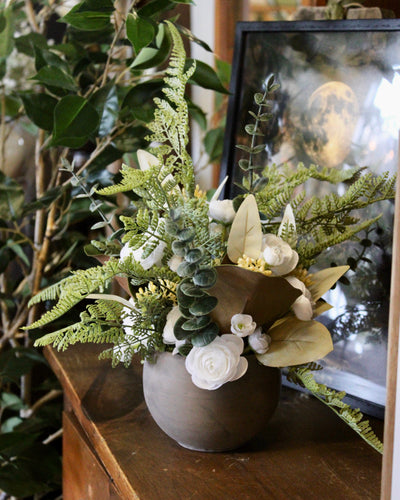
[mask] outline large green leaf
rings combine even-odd
[[[302,321],[294,317],[288,317],[286,321],[280,322],[267,331],[271,338],[271,344],[268,351],[264,354],[256,356],[263,365],[277,367],[284,367],[298,365],[307,363],[321,359],[333,350],[333,346],[331,336],[326,327],[317,321]]]
[[[9,494],[19,498],[25,498],[29,496],[48,492],[60,485],[61,479],[61,461],[59,456],[54,448],[39,443],[29,444],[29,434],[12,432],[3,435],[7,436],[19,434],[24,437],[27,444],[22,452],[12,454],[13,458],[12,462],[3,463],[0,472],[0,488]]]
[[[161,65],[168,57],[171,47],[171,38],[168,30],[165,25],[161,24],[160,23],[156,37],[156,47],[143,47],[138,54],[131,65],[131,69],[145,69]]]
[[[162,97],[163,80],[159,79],[155,79],[138,84],[131,88],[125,97],[122,106],[123,109],[128,108],[135,118],[146,123],[150,122],[154,116],[154,103],[153,101],[154,97]]]
[[[140,16],[136,13],[130,13],[127,17],[126,24],[126,28],[127,36],[129,40],[132,44],[136,53],[139,53],[140,50],[148,45],[153,39],[155,35],[155,28],[153,24],[148,20]]]
[[[214,162],[220,159],[223,151],[224,131],[223,127],[219,127],[208,131],[205,137],[204,142],[205,149],[209,157],[209,162]]]
[[[91,133],[95,131],[99,123],[99,116],[96,110],[87,100],[82,97],[73,95],[63,97],[55,108],[54,115],[54,123],[53,138],[50,145],[60,145],[73,148],[78,148],[84,145],[87,141]]]
[[[171,9],[175,7],[175,2],[168,0],[152,0],[138,10],[139,15],[145,17],[154,17],[161,11],[165,11]]]
[[[86,31],[101,31],[110,27],[110,15],[114,8],[112,2],[107,0],[86,0],[73,7],[61,20],[62,21],[67,23],[79,30]]]
[[[15,26],[15,15],[11,5],[0,12],[0,17],[3,28],[0,32],[0,58],[6,57],[10,54],[13,49],[14,45],[14,40],[13,38]]]
[[[61,69],[56,67],[50,66],[45,66],[40,69],[36,75],[30,78],[38,81],[48,87],[53,87],[60,88],[65,90],[76,91],[78,87],[73,77],[68,74]]]
[[[17,182],[0,172],[0,218],[7,220],[11,218],[15,219],[20,216],[23,206],[25,198],[24,190]]]
[[[69,72],[69,67],[67,63],[63,59],[53,52],[44,48],[39,47],[36,45],[34,45],[35,65],[36,71],[40,71],[41,68],[45,66],[55,67],[59,68],[68,74]]]
[[[191,118],[193,118],[204,132],[207,128],[207,118],[205,113],[199,106],[194,103],[187,97],[186,98],[186,102],[187,100],[189,114]]]
[[[25,109],[27,115],[35,125],[42,129],[49,131],[53,130],[54,121],[53,116],[58,100],[44,93],[39,93],[37,94],[26,94],[21,96]]]
[[[270,326],[278,319],[289,312],[291,306],[301,292],[293,287],[283,278],[270,276],[231,265],[223,265],[215,268],[218,276],[216,284],[208,290],[209,295],[216,297],[218,301],[217,307],[209,314],[220,327],[220,331],[225,333],[230,331],[231,317],[237,313],[249,314],[258,325]]]
[[[14,348],[0,353],[0,376],[3,382],[10,382],[19,383],[19,378],[29,372],[33,366],[39,363],[45,363],[44,359],[35,349],[27,348]]]
[[[18,114],[21,103],[19,99],[13,96],[6,95],[5,98],[5,115],[9,117],[13,117]]]
[[[33,57],[35,54],[35,46],[43,49],[47,49],[47,42],[46,38],[42,35],[38,33],[33,32],[26,35],[22,35],[15,39],[15,45],[19,52],[21,52],[25,54]]]
[[[188,58],[185,65],[185,69],[188,70],[195,62],[196,66],[195,71],[190,80],[190,82],[205,88],[217,91],[222,93],[229,94],[229,91],[223,86],[221,81],[214,69],[210,66],[201,61]]]
[[[75,28],[84,31],[99,31],[104,29],[108,27],[110,23],[110,18],[109,14],[100,12],[74,12],[70,11],[67,15],[61,18],[66,22]]]
[[[95,92],[89,101],[96,110],[100,117],[99,134],[100,137],[104,137],[110,133],[114,126],[118,115],[119,106],[116,86],[111,82],[106,85]]]

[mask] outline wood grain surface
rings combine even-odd
[[[108,361],[98,361],[99,346],[82,345],[72,347],[64,353],[58,353],[50,348],[46,348],[46,356],[65,389],[66,409],[72,411],[92,448],[91,458],[75,451],[73,447],[64,447],[64,474],[69,474],[68,468],[82,461],[97,459],[114,484],[122,499],[163,500],[191,499],[196,500],[217,500],[275,499],[279,500],[316,499],[332,500],[379,499],[381,456],[365,443],[321,403],[303,394],[285,388],[277,411],[267,427],[255,440],[235,452],[223,453],[203,453],[183,449],[161,431],[152,419],[143,400],[140,361],[136,359],[131,368],[118,367],[113,370]],[[382,422],[378,421],[373,423],[378,433],[382,433]],[[74,496],[64,496],[64,500],[76,500]],[[82,474],[87,468],[87,464],[82,463]],[[69,440],[68,429],[64,440]]]

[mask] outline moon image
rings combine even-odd
[[[353,136],[359,113],[359,106],[357,98],[352,89],[341,81],[332,81],[322,85],[313,92],[308,100],[306,109],[301,119],[303,130],[304,149],[306,153],[314,163],[331,168],[339,165],[343,162],[350,151]]]

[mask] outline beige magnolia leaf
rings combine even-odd
[[[222,265],[215,268],[218,276],[216,284],[207,292],[218,299],[217,307],[209,314],[218,325],[221,333],[230,333],[231,317],[235,314],[244,313],[252,316],[257,325],[265,325],[269,327],[277,320],[289,312],[294,301],[301,295],[301,291],[293,287],[283,277],[268,276],[233,265]]]
[[[312,295],[312,297],[315,302],[321,298],[347,271],[350,267],[346,265],[344,266],[340,266],[327,268],[317,272],[311,276],[312,284],[308,287]]]
[[[321,359],[334,349],[330,333],[326,327],[317,321],[301,321],[294,317],[290,317],[285,321],[273,326],[268,332],[271,337],[271,344],[267,353],[261,355],[257,355],[257,359],[263,364],[267,366],[280,367],[292,366],[307,363]]]
[[[153,166],[155,166],[159,164],[160,163],[157,157],[148,152],[144,150],[138,149],[137,154],[140,170],[145,171],[149,169]]]
[[[319,300],[318,300],[315,307],[313,311],[313,316],[314,318],[333,308],[334,307],[322,299],[321,299]]]
[[[232,224],[228,240],[227,249],[227,253],[230,260],[235,263],[244,255],[257,260],[260,256],[262,244],[262,231],[260,218],[256,201],[254,195],[249,195],[241,204],[236,214]]]

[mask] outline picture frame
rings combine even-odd
[[[270,100],[272,119],[264,125],[262,142],[268,145],[257,159],[257,164],[286,163],[295,168],[299,161],[307,165],[316,164],[330,168],[351,168],[355,166],[367,166],[379,175],[388,170],[392,175],[397,172],[400,119],[400,20],[378,20],[254,22],[241,22],[237,24],[223,156],[220,173],[221,180],[228,176],[224,197],[231,198],[240,193],[237,186],[242,174],[238,164],[243,152],[236,145],[246,145],[245,125],[252,122],[248,112],[254,104],[253,97],[256,92],[263,92],[263,86],[272,74],[280,87]],[[318,380],[337,390],[344,390],[350,403],[369,415],[383,419],[387,398],[386,369],[388,357],[389,333],[388,318],[394,306],[389,306],[395,204],[388,201],[368,210],[368,218],[383,213],[376,230],[361,236],[366,258],[360,277],[351,272],[352,286],[340,285],[325,297],[334,310],[318,318],[333,334],[335,349],[321,363],[324,367]],[[349,252],[334,248],[324,265],[345,264]],[[314,193],[315,184],[307,186],[313,194],[324,196],[325,191]]]

